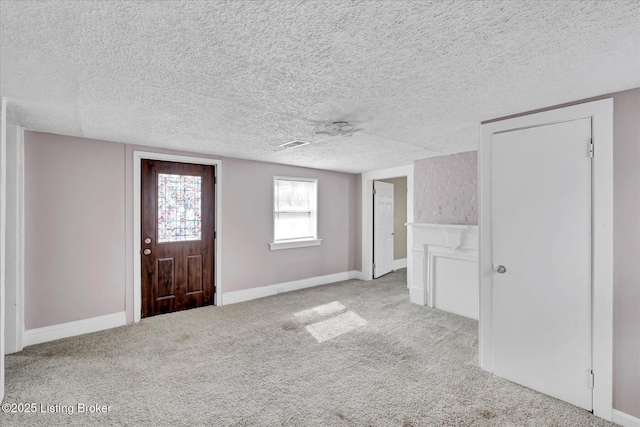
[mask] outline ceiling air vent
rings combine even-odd
[[[300,140],[292,140],[294,141],[287,142],[279,145],[280,147],[287,148],[294,148],[309,144],[309,142]]]

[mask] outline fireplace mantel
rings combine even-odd
[[[479,288],[478,273],[478,227],[473,225],[436,224],[422,223],[408,223],[413,232],[413,243],[412,247],[413,267],[410,289],[410,298],[411,302],[448,311],[471,318],[478,319],[478,292]]]

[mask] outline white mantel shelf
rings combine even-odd
[[[411,302],[448,311],[471,318],[478,319],[478,293],[479,289],[478,272],[478,226],[470,225],[417,223],[413,222],[406,225],[412,227],[413,235],[412,255],[413,259],[413,270],[411,274],[410,297]]]
[[[411,223],[406,223],[406,225],[414,227],[430,228],[447,229],[476,229],[479,227],[476,225],[472,225],[450,224],[441,224],[431,223],[409,222]]]

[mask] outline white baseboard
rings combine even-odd
[[[361,271],[354,271],[348,272],[353,276],[352,279],[362,280],[365,281],[366,280],[363,272]]]
[[[348,280],[353,279],[360,279],[362,272],[356,271],[345,272],[315,277],[266,286],[259,287],[236,291],[227,292],[222,294],[222,305],[227,305],[251,300],[279,294],[296,290]]]
[[[411,287],[409,289],[410,298],[410,302],[416,304],[424,306],[425,305],[424,298],[424,289],[421,288]]]
[[[402,268],[407,268],[407,258],[405,258],[401,259],[393,260],[392,267],[393,270],[404,269]]]
[[[126,312],[120,312],[106,315],[55,325],[33,329],[25,330],[23,334],[23,345],[27,346],[65,338],[122,326],[126,324]]]
[[[624,427],[640,427],[640,419],[622,412],[618,411],[614,409],[612,412],[612,420],[614,423]]]

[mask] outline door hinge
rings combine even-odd
[[[214,185],[217,184],[217,177],[215,174],[213,177]]]
[[[590,158],[594,158],[594,146],[593,139],[590,140],[589,149],[589,156]]]
[[[215,241],[216,237],[217,239],[217,233],[218,232],[214,231],[214,237],[213,235]]]
[[[373,190],[372,194],[375,195],[376,195],[376,189],[373,189]]]
[[[590,388],[594,389],[594,384],[595,380],[594,379],[594,375],[593,370],[590,370],[589,374]]]
[[[376,265],[374,262],[372,266],[374,273],[375,271]]]

